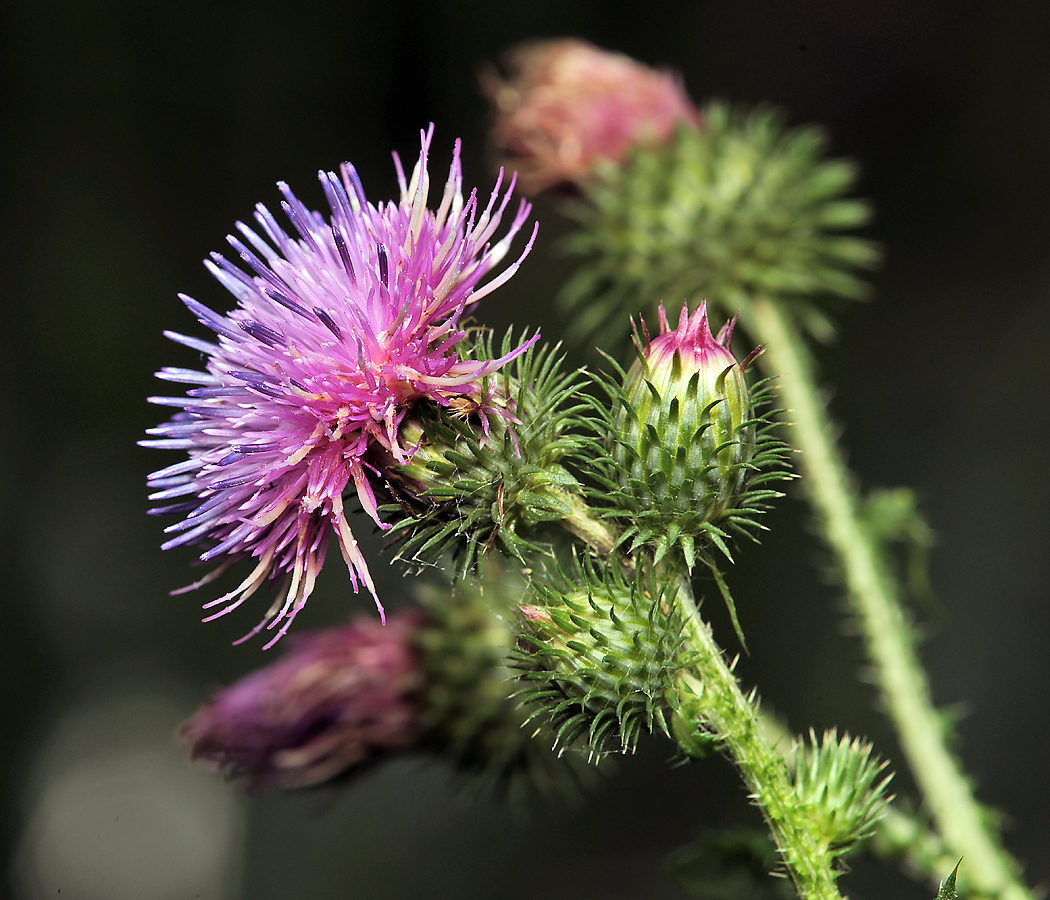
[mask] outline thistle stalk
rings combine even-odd
[[[696,735],[707,735],[729,755],[765,818],[801,900],[842,900],[836,884],[835,855],[797,795],[788,764],[794,744],[761,713],[755,693],[746,696],[707,624],[700,615],[688,575],[673,576],[668,607],[677,605],[684,620],[683,640],[676,653],[690,662],[676,671],[668,691],[676,695],[672,704],[685,729],[673,729],[684,753],[690,754]],[[563,525],[599,555],[607,555],[609,533],[582,499],[576,499],[571,522],[563,519]]]
[[[787,789],[791,790],[790,773],[795,761],[793,735],[777,720],[762,710],[757,700],[743,695],[730,667],[726,665],[709,627],[699,614],[690,585],[683,577],[676,586],[687,621],[683,654],[698,651],[703,658],[694,666],[682,670],[677,684],[680,704],[679,713],[687,725],[686,734],[675,733],[685,754],[690,755],[689,741],[692,734],[714,730],[730,755],[767,818],[770,828],[790,867],[791,859],[784,850],[785,843],[793,847],[798,843],[799,827],[784,826],[772,819],[767,809],[783,810],[785,796],[794,799],[785,793],[784,772],[788,773]],[[876,825],[869,848],[878,856],[903,860],[910,868],[936,882],[956,864],[963,853],[939,831],[933,831],[922,818],[893,803],[888,803]],[[583,500],[576,500],[572,524],[566,519],[562,524],[601,557],[606,554],[608,543],[605,528]],[[964,865],[958,874],[964,890],[971,890],[973,899],[996,897],[1029,900],[1033,896],[1015,881],[1011,887],[998,893],[981,887],[976,880],[976,870]],[[779,764],[768,755],[770,751],[780,760]],[[706,694],[700,685],[704,684],[711,685]]]
[[[837,888],[832,856],[802,812],[783,756],[766,738],[754,695],[745,696],[706,623],[700,616],[688,580],[681,579],[678,598],[686,615],[686,627],[692,649],[700,652],[692,668],[683,670],[679,680],[680,713],[695,730],[705,728],[713,731],[738,769],[765,818],[801,899],[842,898]]]
[[[900,737],[901,744],[937,828],[952,853],[965,859],[961,874],[980,895],[1008,900],[1031,900],[1035,896],[1017,879],[1017,864],[1001,846],[958,763],[945,744],[927,678],[920,663],[901,601],[898,583],[885,564],[861,520],[858,499],[819,394],[812,363],[801,332],[779,304],[765,297],[755,297],[741,323],[753,338],[767,346],[760,363],[771,373],[778,373],[781,405],[791,411],[787,439],[800,450],[798,467],[825,539],[838,558],[849,601],[860,625],[886,706]]]
[[[562,521],[564,528],[602,557],[607,557],[613,553],[618,543],[619,535],[605,523],[594,518],[589,507],[578,493],[565,490],[558,491],[557,497],[569,511]]]

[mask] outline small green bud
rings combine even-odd
[[[692,661],[692,654],[684,651],[683,620],[673,597],[638,580],[630,584],[621,572],[601,576],[586,563],[578,564],[572,578],[560,577],[553,586],[534,579],[531,589],[535,603],[521,606],[522,617],[519,665],[524,670],[522,694],[536,710],[532,718],[549,719],[559,748],[581,741],[594,756],[611,750],[632,751],[641,730],[652,731],[656,726],[669,735],[677,696],[673,683],[674,674]]]
[[[584,201],[567,210],[579,226],[567,245],[583,264],[561,291],[561,300],[573,322],[575,339],[611,348],[624,314],[637,310],[654,313],[659,302],[671,307],[700,296],[729,315],[739,311],[746,322],[755,296],[784,299],[802,326],[824,341],[835,332],[827,300],[864,297],[871,289],[860,274],[877,263],[879,254],[874,244],[851,233],[870,218],[870,204],[849,195],[857,182],[857,168],[852,162],[827,158],[825,137],[815,128],[785,129],[782,115],[769,109],[735,110],[716,100],[701,109],[701,128],[681,127],[664,142],[640,146],[619,165],[605,164],[584,186]]]
[[[638,358],[626,375],[613,425],[611,456],[633,525],[627,531],[636,535],[635,544],[655,541],[657,561],[673,546],[679,543],[692,569],[696,539],[706,535],[728,555],[720,522],[745,506],[747,480],[756,452],[756,422],[743,370],[754,354],[740,364],[728,348],[734,322],[727,323],[716,338],[711,334],[705,301],[691,316],[683,306],[677,329],[671,330],[662,306],[659,311],[660,335],[651,340],[643,327],[644,345],[639,341]]]
[[[824,733],[819,745],[814,732],[810,732],[808,743],[801,744],[796,750],[794,780],[795,792],[828,849],[837,853],[843,853],[859,840],[870,836],[892,798],[886,791],[893,773],[884,774],[887,763],[872,755],[872,746],[866,742],[844,735],[840,740],[835,729]]]

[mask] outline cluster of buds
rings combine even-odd
[[[367,563],[348,524],[344,501],[353,498],[412,563],[454,570],[452,591],[424,586],[416,590],[417,609],[294,637],[286,656],[216,694],[180,730],[196,761],[258,787],[313,787],[404,751],[433,751],[492,781],[566,784],[561,751],[582,747],[589,758],[633,749],[642,731],[662,730],[686,756],[699,758],[756,725],[757,702],[744,696],[697,611],[689,580],[698,561],[712,573],[743,641],[733,602],[719,567],[737,533],[753,537],[787,451],[764,414],[770,383],[748,384],[746,369],[762,347],[738,361],[731,348],[736,315],[716,333],[710,327],[706,296],[734,313],[762,291],[789,297],[820,329],[818,312],[800,302],[819,292],[851,296],[861,291],[849,268],[875,259],[869,244],[827,233],[862,223],[867,207],[839,196],[853,179],[850,165],[818,163],[819,139],[812,133],[784,134],[769,115],[739,120],[718,104],[698,112],[675,76],[571,40],[528,45],[510,58],[513,80],[487,80],[498,113],[492,140],[520,170],[525,191],[567,187],[584,194],[575,249],[590,258],[566,292],[571,305],[592,304],[578,332],[615,328],[625,297],[637,308],[658,304],[655,338],[639,318],[631,367],[595,379],[611,402],[589,396],[585,370],[564,374],[557,352],[525,334],[495,350],[491,333],[463,325],[478,301],[509,279],[533,245],[499,271],[531,208],[522,200],[501,240],[494,238],[516,182],[503,190],[502,171],[487,206],[463,194],[458,142],[439,207],[428,209],[431,130],[421,134],[421,153],[409,179],[395,154],[400,200],[372,206],[352,166],[319,175],[331,212],[312,213],[282,184],[289,234],[259,205],[259,234],[242,224],[230,241],[240,263],[213,254],[207,266],[238,303],[224,316],[185,296],[186,305],[216,336],[214,341],[168,334],[206,357],[203,371],[166,367],[159,378],[190,385],[184,396],[150,398],[177,411],[145,444],[186,451],[186,458],[150,475],[156,514],[178,514],[165,547],[203,545],[201,559],[219,565],[197,588],[240,559],[254,562],[240,586],[206,604],[212,619],[236,608],[266,582],[278,582],[277,597],[260,625],[281,637],[309,598],[333,534],[356,588],[366,586],[384,615]],[[790,812],[829,860],[869,835],[887,803],[885,767],[860,740],[811,735],[772,776],[776,805],[755,794],[771,821]],[[769,765],[753,746],[734,758],[743,771]],[[517,560],[513,571],[493,562],[493,548]],[[680,302],[680,317],[672,328],[663,305]]]

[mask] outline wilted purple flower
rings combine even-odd
[[[233,775],[249,775],[251,789],[272,786],[290,788],[317,785],[382,754],[411,747],[420,733],[420,714],[416,696],[423,683],[422,667],[413,644],[414,635],[425,619],[418,611],[393,614],[385,626],[374,620],[361,619],[343,627],[292,636],[292,651],[276,663],[255,672],[219,692],[180,728],[180,736],[191,746],[193,757],[211,768]]]
[[[492,138],[497,147],[506,152],[522,177],[522,189],[531,194],[554,186],[579,185],[593,176],[600,159],[622,163],[628,152],[640,144],[665,142],[680,124],[698,126],[702,118],[687,96],[678,76],[654,70],[624,55],[609,52],[574,38],[522,44],[507,57],[513,76],[508,82],[489,76],[484,85],[497,110]]]
[[[537,337],[498,360],[476,361],[461,358],[456,347],[464,336],[458,320],[481,298],[509,279],[531,247],[536,231],[519,259],[482,287],[477,285],[501,261],[531,210],[523,200],[504,238],[491,243],[516,181],[500,197],[502,171],[486,207],[480,210],[475,191],[463,202],[459,141],[438,211],[428,210],[429,179],[426,162],[433,129],[422,135],[422,151],[409,182],[395,153],[401,202],[371,206],[352,165],[318,175],[332,213],[329,218],[307,209],[282,182],[282,208],[295,230],[289,236],[261,203],[254,214],[263,236],[241,223],[228,239],[249,272],[214,252],[204,264],[239,303],[224,316],[181,294],[186,307],[218,335],[217,344],[166,331],[168,337],[207,355],[206,372],[165,367],[158,378],[192,385],[184,397],[151,397],[150,402],[180,409],[144,446],[185,449],[190,457],[150,475],[154,501],[173,501],[150,511],[186,515],[166,530],[175,534],[162,548],[207,543],[202,561],[225,560],[216,570],[184,591],[207,583],[241,557],[254,557],[256,566],[235,589],[204,606],[221,608],[209,620],[234,609],[268,580],[285,579],[270,612],[248,636],[284,623],[269,646],[283,635],[310,595],[325,555],[330,528],[335,534],[356,592],[359,580],[376,596],[371,575],[345,517],[343,494],[351,485],[363,509],[380,525],[365,455],[371,446],[384,448],[399,464],[407,461],[415,448],[399,443],[398,425],[415,402],[468,403],[482,414],[511,415],[488,397],[482,380],[525,350]]]

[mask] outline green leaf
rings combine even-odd
[[[937,896],[934,900],[957,900],[956,883],[957,874],[962,862],[961,858],[956,866],[947,878],[941,884]]]
[[[726,583],[716,563],[710,560],[705,560],[715,580],[729,613],[736,634],[745,653],[749,654],[744,635],[738,618],[734,600]]]

